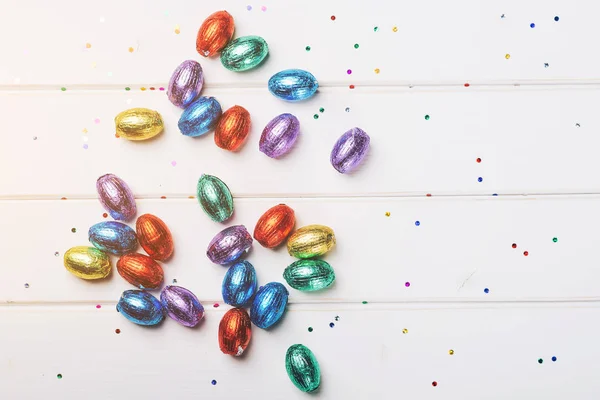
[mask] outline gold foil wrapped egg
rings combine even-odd
[[[335,236],[333,230],[327,226],[314,224],[316,225],[308,225],[299,229],[290,236],[287,243],[287,246],[289,254],[297,258],[304,259],[320,256],[328,252],[336,244]]]
[[[196,47],[199,54],[205,57],[210,57],[215,55],[221,51],[228,43],[232,37],[235,29],[233,17],[226,11],[219,11],[210,15],[202,24],[197,34]]]
[[[246,139],[250,130],[251,120],[249,112],[243,107],[235,105],[223,113],[215,129],[214,138],[215,144],[220,148],[231,151],[237,151],[242,145]]]
[[[64,255],[64,265],[67,270],[74,275],[82,279],[91,280],[101,279],[107,277],[111,271],[111,267],[110,260],[107,254],[94,247],[81,246],[77,246],[68,250]]]
[[[146,140],[154,137],[163,131],[164,125],[161,115],[156,111],[144,108],[132,108],[120,113],[115,117],[116,131],[118,136],[129,140],[136,141]]]

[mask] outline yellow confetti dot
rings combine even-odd
[[[91,48],[93,46],[89,43],[85,43],[87,44],[85,45],[87,49]]]
[[[175,28],[174,32],[176,33],[174,34],[180,34],[180,29],[179,25],[176,25]]]
[[[374,72],[377,74],[381,73],[380,72],[380,70],[381,69],[378,68],[374,69]]]
[[[85,127],[82,131],[83,134],[84,132],[84,134],[88,133],[88,131]]]
[[[129,47],[128,50],[131,54],[132,53],[134,52],[134,48],[133,47]]]
[[[398,29],[395,25],[392,30],[394,31],[392,32],[397,32],[398,30]]]
[[[385,216],[389,217],[391,214],[388,210],[386,213],[385,211]]]
[[[449,355],[454,355],[454,351],[455,350],[451,349],[448,351]]]
[[[96,68],[97,64],[96,62],[93,62],[91,65],[92,68]]]
[[[505,57],[506,59],[510,59],[511,55],[510,57],[510,54],[506,54]]]
[[[141,91],[145,91],[147,89],[145,87],[141,87],[140,89]]]
[[[408,329],[404,328],[402,331],[403,334],[407,334],[408,333]]]

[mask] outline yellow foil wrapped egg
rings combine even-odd
[[[336,244],[335,236],[333,230],[327,226],[314,224],[316,225],[308,225],[299,229],[290,236],[287,243],[288,252],[292,256],[302,259],[317,257],[326,253]]]
[[[156,111],[144,108],[131,108],[120,113],[115,117],[116,133],[117,135],[126,139],[136,141],[146,140],[154,137],[163,131],[164,125],[161,115]]]
[[[111,267],[110,260],[107,254],[94,247],[81,246],[77,246],[68,250],[64,256],[64,265],[67,270],[74,275],[82,279],[91,280],[101,279],[107,277],[111,271]]]

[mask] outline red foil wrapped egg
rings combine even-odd
[[[156,289],[162,284],[164,277],[164,273],[162,267],[155,261],[151,258],[145,255],[137,253],[131,253],[122,256],[117,263],[117,271],[125,280],[140,289]]]
[[[251,120],[249,112],[241,106],[235,105],[223,113],[215,129],[214,138],[215,144],[220,148],[231,151],[237,151],[247,138],[250,130]]]
[[[236,356],[240,356],[248,346],[251,338],[251,321],[249,316],[245,310],[240,308],[233,308],[226,312],[220,322],[218,333],[219,347],[223,353]]]
[[[215,55],[221,51],[226,46],[233,36],[234,30],[234,21],[232,16],[226,11],[219,11],[210,15],[202,24],[198,32],[196,43],[196,48],[199,54],[205,57],[210,57]]]
[[[174,245],[171,233],[166,224],[159,218],[151,214],[144,214],[137,219],[136,224],[136,231],[139,243],[149,256],[156,260],[165,261],[171,256],[174,250]]]
[[[295,224],[295,214],[293,209],[284,204],[279,204],[266,211],[259,219],[255,227],[254,233],[254,237],[263,247],[270,248],[278,247],[290,234]]]

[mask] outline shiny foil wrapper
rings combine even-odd
[[[215,176],[204,174],[199,178],[197,186],[197,197],[201,207],[211,220],[218,222],[223,222],[229,219],[233,214],[234,208],[233,197],[230,190],[224,182]]]
[[[327,288],[332,285],[335,279],[335,274],[333,269],[326,261],[319,259],[302,259],[293,263],[285,269],[283,276],[290,287],[302,291],[315,291]]]
[[[246,36],[237,38],[231,42],[222,50],[220,58],[222,65],[227,69],[236,72],[240,72],[250,70],[257,67],[265,60],[269,53],[268,45],[262,37],[256,36]]]
[[[282,317],[286,309],[289,294],[284,285],[278,282],[270,282],[260,288],[254,298],[250,311],[250,318],[253,323],[260,328],[267,329],[277,323]]]
[[[159,218],[151,214],[144,214],[137,219],[136,224],[136,229],[139,242],[142,247],[150,257],[156,260],[164,261],[170,258],[174,251],[174,244],[171,232],[165,223]]]
[[[299,229],[290,236],[287,243],[288,252],[291,256],[302,259],[317,257],[327,253],[334,246],[336,242],[334,233],[332,229],[326,226],[320,225],[308,225]]]
[[[303,392],[313,392],[319,388],[321,379],[320,368],[318,363],[312,351],[302,344],[294,344],[288,348],[285,358],[285,363],[287,374],[294,385]]]
[[[239,308],[234,308],[227,311],[222,318],[219,325],[218,334],[219,347],[224,354],[236,356],[241,356],[248,346],[251,338],[251,322],[246,310]]]
[[[201,65],[197,62],[193,60],[186,60],[177,67],[173,73],[169,81],[167,95],[170,101],[176,106],[184,109],[200,95],[204,81],[203,71]]]
[[[97,248],[102,251],[116,255],[120,255],[133,252],[137,249],[138,245],[137,237],[135,231],[130,227],[120,222],[114,221],[104,221],[94,225],[89,229],[88,236],[90,242]]]
[[[272,248],[279,246],[290,234],[295,224],[295,214],[293,209],[284,204],[279,204],[266,211],[259,219],[254,230],[254,237],[263,247]]]
[[[331,153],[330,160],[333,167],[339,172],[343,174],[350,172],[360,165],[369,150],[370,138],[368,134],[358,127],[355,127],[344,133],[336,142]]]
[[[115,118],[116,132],[119,137],[134,141],[140,141],[150,139],[162,132],[164,127],[163,121],[161,115],[156,111],[144,108],[132,108],[118,114]]]
[[[128,290],[123,292],[119,301],[116,307],[118,312],[119,312],[130,321],[139,325],[149,326],[156,325],[163,321],[165,311],[160,301],[151,294],[147,292],[139,290]]]
[[[194,327],[198,325],[204,316],[204,308],[196,296],[190,290],[177,286],[166,286],[162,291],[160,296],[163,306],[170,318],[187,327]]]
[[[67,270],[74,275],[82,279],[89,280],[103,279],[109,275],[111,271],[111,267],[110,260],[107,254],[94,247],[81,246],[77,246],[69,249],[64,255],[64,265]]]
[[[219,102],[213,97],[200,97],[186,107],[179,120],[178,125],[180,131],[183,135],[191,137],[198,137],[210,131],[217,124],[222,112]]]
[[[236,263],[229,268],[222,282],[222,294],[224,302],[235,307],[244,307],[251,301],[256,292],[258,287],[258,283],[255,269],[251,263],[244,260]]]
[[[264,129],[260,138],[259,145],[259,150],[271,158],[278,158],[289,152],[292,148],[298,137],[300,129],[300,124],[298,119],[293,114],[285,113],[276,117],[269,122]]]
[[[244,225],[236,225],[224,229],[215,236],[209,244],[207,251],[207,257],[214,263],[222,265],[230,264],[239,258],[244,254],[249,251],[253,240]]]
[[[164,277],[164,273],[162,267],[155,261],[151,258],[145,255],[137,253],[132,253],[121,256],[117,263],[117,271],[127,282],[140,289],[156,289],[162,284]]]
[[[297,69],[289,69],[277,73],[270,78],[268,82],[268,90],[276,97],[288,101],[298,101],[305,100],[313,96],[316,92],[319,86],[317,80],[310,72]]]
[[[104,208],[108,211],[113,219],[127,221],[133,218],[137,211],[134,195],[128,185],[120,178],[113,174],[106,174],[97,179],[96,187],[100,201]]]
[[[215,55],[221,51],[233,37],[234,29],[234,18],[226,11],[219,11],[210,15],[202,24],[197,35],[196,46],[197,52],[204,57],[210,57]]]
[[[235,105],[224,112],[216,126],[214,136],[215,144],[220,148],[231,151],[237,151],[245,141],[249,133],[251,125],[251,118],[249,112],[241,106]]]

